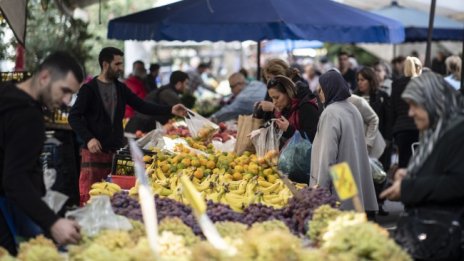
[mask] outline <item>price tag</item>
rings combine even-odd
[[[330,174],[332,178],[333,184],[336,190],[340,200],[345,200],[353,197],[357,195],[358,193],[357,187],[352,175],[351,170],[349,166],[346,162],[342,162],[342,163],[331,166],[330,170]]]

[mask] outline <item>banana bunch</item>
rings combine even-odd
[[[259,203],[276,208],[281,208],[286,205],[289,199],[293,196],[289,189],[284,184],[280,178],[273,182],[269,182],[262,178],[257,176],[250,179],[234,180],[227,179],[223,174],[212,174],[200,180],[193,175],[190,171],[184,171],[183,175],[189,177],[196,190],[202,195],[203,199],[212,201],[218,203],[228,204],[233,210],[240,212],[250,204]],[[183,188],[178,174],[162,179],[156,179],[152,180],[152,187],[155,193],[161,196],[170,198],[188,205],[188,201],[183,195]],[[298,184],[297,188],[303,188],[304,185]]]
[[[111,197],[114,194],[121,191],[121,190],[120,186],[114,183],[104,182],[100,182],[92,184],[91,189],[89,192],[90,196],[93,196],[106,195]]]

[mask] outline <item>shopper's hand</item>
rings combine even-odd
[[[80,231],[79,233],[80,228],[77,222],[76,221],[63,218],[60,218],[52,225],[51,230],[51,234],[53,238],[58,244],[58,245],[73,244],[77,244],[81,238]]]
[[[395,182],[397,180],[401,180],[406,177],[407,173],[407,169],[403,168],[399,169],[397,169],[395,173],[394,178]]]
[[[273,103],[268,101],[261,101],[259,104],[259,109],[260,107],[263,111],[268,112],[270,112],[274,111],[274,107],[275,108]]]
[[[87,143],[87,147],[90,152],[93,153],[101,152],[102,148],[102,147],[100,143],[96,138],[93,138]]]
[[[279,129],[285,132],[285,130],[286,132],[289,126],[289,122],[286,118],[282,116],[281,118],[276,119],[276,121],[275,121]]]
[[[185,117],[187,114],[187,109],[184,105],[180,104],[177,104],[172,107],[172,114],[180,117]]]
[[[380,194],[380,198],[386,198],[392,201],[397,201],[400,199],[401,195],[401,185],[402,179],[398,179],[393,183],[394,184],[385,190]]]

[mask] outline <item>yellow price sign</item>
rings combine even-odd
[[[341,200],[345,200],[353,197],[357,195],[358,193],[357,187],[352,175],[352,172],[347,162],[343,162],[338,164],[331,166],[330,170],[330,174],[335,188],[340,199]]]

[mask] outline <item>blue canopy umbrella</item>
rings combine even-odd
[[[414,9],[400,6],[397,1],[392,1],[391,5],[372,11],[373,13],[387,17],[401,22],[405,28],[405,42],[427,41],[427,36],[429,24],[429,13]],[[435,15],[434,19],[432,39],[436,41],[443,40],[449,40],[462,41],[464,37],[464,23],[442,16]]]
[[[369,42],[396,43],[404,41],[404,29],[401,23],[394,20],[377,15],[329,0],[183,0],[183,1],[117,18],[110,21],[108,28],[108,38],[124,40],[177,40],[184,41],[188,40],[199,41],[239,41],[252,40],[256,41],[276,39],[295,39],[317,40],[338,43]],[[260,44],[258,44],[258,79],[259,75]]]
[[[155,40],[234,41],[276,39],[299,39],[316,40],[339,43],[368,42],[398,43],[404,41],[404,29],[400,22],[328,0],[185,0],[176,3],[117,18],[110,21],[108,29],[108,38],[124,40]]]

